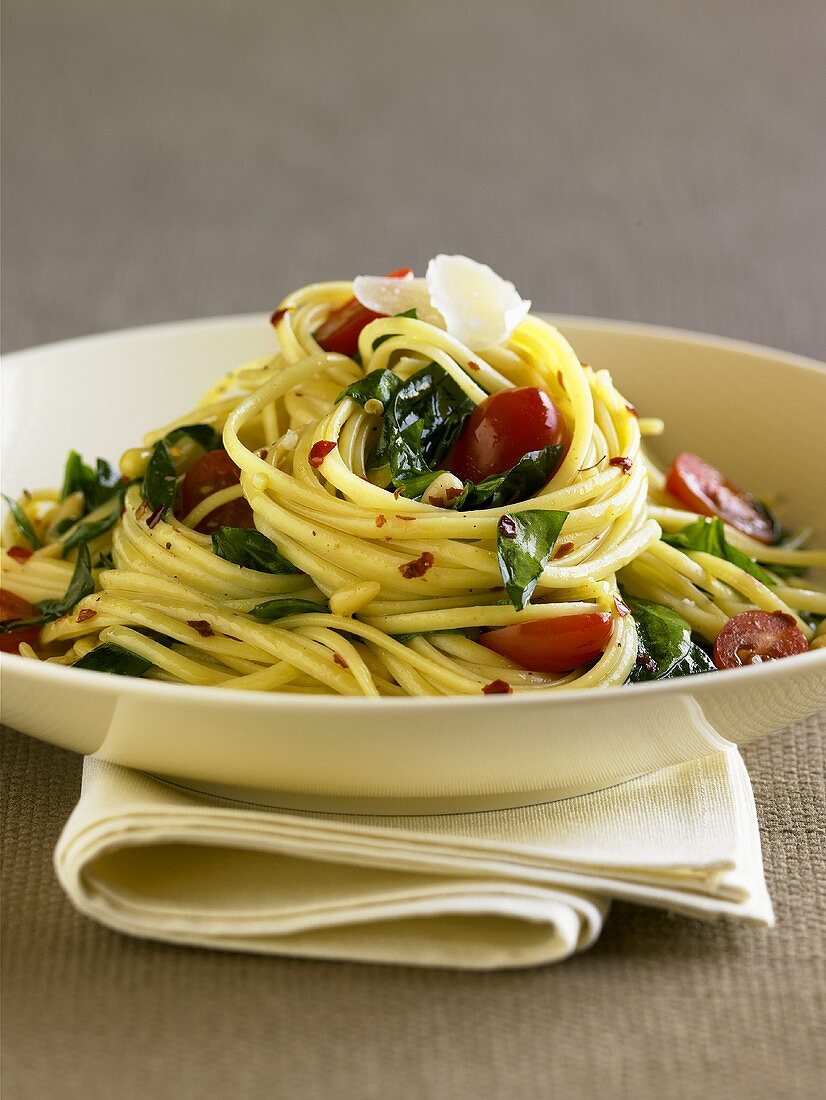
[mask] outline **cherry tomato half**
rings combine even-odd
[[[611,635],[613,618],[607,612],[596,612],[557,618],[538,620],[490,631],[479,636],[479,643],[529,670],[558,673],[569,671],[590,663],[601,655]]]
[[[722,670],[779,659],[808,651],[809,647],[806,639],[791,615],[780,611],[768,612],[761,610],[750,610],[739,614],[730,619],[719,633],[714,648],[713,657],[715,665]]]
[[[688,509],[701,515],[716,516],[758,541],[768,544],[775,542],[778,533],[771,517],[762,503],[752,495],[734,485],[717,469],[695,454],[684,452],[676,457],[666,476],[666,490]]]
[[[38,615],[38,610],[25,600],[6,589],[0,589],[0,621],[5,622],[15,619],[24,618],[31,618]],[[40,633],[40,626],[33,626],[0,634],[0,651],[17,654],[20,644],[25,642],[35,646]]]
[[[224,449],[217,449],[207,453],[188,470],[184,477],[181,489],[179,514],[184,517],[204,499],[215,492],[238,484],[240,480],[240,471]],[[208,535],[220,526],[230,526],[250,529],[254,527],[254,519],[251,507],[243,497],[217,507],[197,525],[197,530]]]
[[[387,315],[369,310],[353,297],[336,309],[332,310],[315,334],[315,339],[325,351],[351,356],[357,352],[359,335],[363,328],[372,321]],[[390,272],[387,278],[404,278],[413,273],[409,267]]]
[[[447,463],[447,468],[459,478],[477,483],[487,477],[504,473],[519,461],[525,454],[564,441],[565,427],[561,415],[548,394],[536,387],[523,387],[498,392],[485,399],[470,415]]]

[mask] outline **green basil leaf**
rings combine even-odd
[[[742,569],[766,585],[773,586],[777,583],[758,563],[741,551],[730,545],[726,539],[723,521],[718,517],[702,517],[680,531],[670,535],[664,534],[661,539],[669,545],[685,551],[702,551],[727,561]]]
[[[101,551],[96,562],[94,564],[93,568],[100,569],[114,569],[115,567],[113,556],[109,553]]]
[[[206,452],[224,448],[222,436],[209,425],[199,423],[179,427],[170,431],[164,438],[168,445],[172,446],[181,439],[190,438]]]
[[[121,510],[121,494],[118,494],[109,512],[95,520],[82,520],[71,527],[68,535],[63,544],[63,552],[64,556],[73,548],[81,543],[88,542],[109,530],[119,518]]]
[[[369,459],[369,466],[373,470],[389,463],[395,485],[435,469],[449,453],[474,405],[448,373],[436,364],[430,364],[402,382],[385,406],[382,427],[379,439]]]
[[[57,599],[40,601],[37,606],[44,616],[44,621],[52,621],[69,612],[81,600],[94,591],[95,586],[92,574],[88,545],[84,542],[79,545],[77,558],[73,574],[66,592],[64,596]]]
[[[348,396],[363,406],[369,400],[378,400],[386,407],[402,384],[402,380],[393,371],[386,369],[372,371],[346,388],[337,399],[337,403]]]
[[[222,448],[222,438],[213,428],[205,424],[192,424],[173,429],[162,439],[155,444],[143,480],[143,495],[152,510],[163,507],[163,515],[174,505],[178,473],[170,448],[181,439],[188,438],[192,440],[206,452]]]
[[[152,510],[162,507],[165,513],[174,503],[177,483],[177,471],[166,440],[164,438],[155,445],[144,475],[143,486],[143,495]]]
[[[499,508],[528,499],[546,485],[557,465],[564,448],[562,444],[553,444],[542,449],[526,453],[514,466],[503,474],[490,477],[472,486],[468,482],[461,497],[456,498],[454,506],[457,510],[466,511],[484,508]]]
[[[92,511],[116,494],[121,493],[124,487],[120,472],[104,459],[97,458],[95,470],[84,464],[78,452],[71,450],[67,458],[61,495],[62,500],[75,492],[81,492],[84,498],[85,512]]]
[[[536,509],[502,515],[497,530],[497,545],[499,565],[506,592],[516,611],[522,610],[529,601],[568,515],[566,511]]]
[[[648,681],[709,671],[714,671],[715,667],[703,650],[692,641],[690,626],[684,619],[671,609],[659,604],[623,593],[623,598],[630,609],[636,625],[638,640],[638,650],[637,661],[629,676],[629,682]]]
[[[239,566],[273,574],[297,574],[303,572],[283,557],[274,544],[263,534],[255,530],[220,526],[212,533],[212,548],[218,556]]]
[[[114,643],[103,643],[73,663],[72,667],[124,676],[141,677],[152,667],[152,663],[146,659]]]
[[[37,549],[41,548],[43,544],[36,533],[23,509],[13,500],[9,497],[3,494],[3,498],[6,502],[10,510],[15,523],[20,532],[33,549]]]
[[[303,598],[276,598],[264,602],[253,608],[250,613],[256,619],[266,622],[271,622],[289,615],[304,614],[330,613],[329,607]]]

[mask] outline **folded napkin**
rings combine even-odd
[[[117,930],[141,937],[226,949],[379,962],[481,969],[531,966],[563,959],[595,942],[614,896],[699,917],[730,916],[770,926],[774,918],[763,875],[756,815],[748,776],[737,749],[733,747],[599,792],[548,804],[488,812],[409,817],[367,817],[279,811],[201,794],[91,757],[85,762],[81,797],[57,845],[54,865],[63,888],[79,910]]]

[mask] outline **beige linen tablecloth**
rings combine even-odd
[[[542,309],[651,321],[752,339],[822,358],[826,357],[823,83],[826,6],[818,0],[583,0],[577,4],[551,0],[301,0],[5,0],[3,7],[3,337],[5,350],[91,332],[168,319],[271,308],[282,293],[307,281],[424,262],[436,251],[461,251],[492,263]],[[619,903],[594,949],[559,966],[523,973],[462,974],[197,951],[122,937],[76,914],[54,879],[51,852],[79,793],[81,760],[9,731],[3,737],[3,1100],[288,1097],[314,1098],[471,1097],[795,1098],[816,1096],[826,1073],[826,842],[823,749],[826,717],[747,749],[777,925],[773,932],[725,923],[711,925]]]

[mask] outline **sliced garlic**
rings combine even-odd
[[[452,498],[463,490],[463,482],[449,471],[444,471],[431,483],[422,495],[422,502],[439,507],[444,507],[448,501],[448,492]]]

